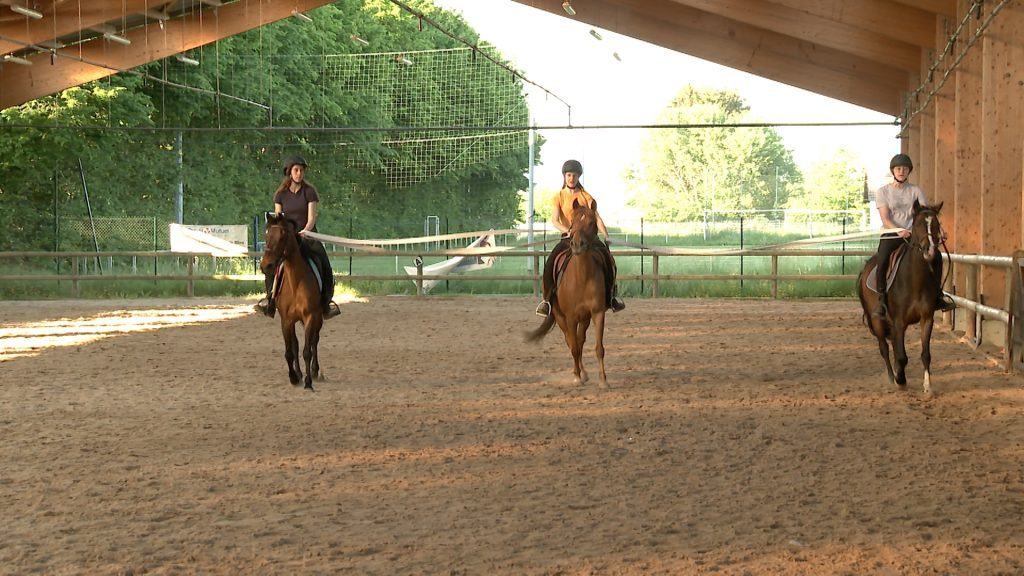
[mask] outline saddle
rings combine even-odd
[[[907,251],[907,244],[902,244],[890,255],[886,278],[886,289],[892,288],[900,262]],[[866,281],[866,286],[873,292],[877,293],[877,264],[868,274]]]
[[[322,297],[324,290],[324,285],[322,275],[318,264],[315,259],[300,242],[300,248],[303,258],[312,270],[317,281],[319,291]],[[282,277],[283,266],[277,266],[275,272],[274,279],[271,291],[271,298],[275,300],[281,285],[283,276]]]

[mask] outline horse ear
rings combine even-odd
[[[919,201],[915,198],[912,209],[912,213],[916,215],[920,211],[921,207],[921,205]]]
[[[597,202],[596,200],[592,200],[590,208],[595,212],[597,211]]]
[[[578,199],[573,199],[573,205],[572,205],[574,210],[578,208],[579,208],[580,205]]]
[[[939,202],[939,203],[935,205],[932,207],[936,213],[940,212],[943,206],[944,202]]]

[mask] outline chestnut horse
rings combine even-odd
[[[911,234],[906,245],[898,251],[903,253],[893,273],[894,278],[888,290],[887,303],[888,317],[883,319],[871,316],[879,301],[874,282],[868,284],[869,273],[876,267],[877,254],[868,260],[857,281],[857,291],[863,310],[863,320],[877,340],[880,353],[885,363],[888,382],[903,387],[907,382],[905,371],[908,360],[905,344],[905,334],[908,327],[919,322],[921,326],[921,358],[924,369],[923,392],[931,394],[930,371],[930,341],[939,294],[941,278],[941,265],[936,266],[939,248],[943,244],[941,224],[938,217],[943,203],[933,206],[922,206],[915,201]],[[897,365],[894,371],[889,352],[890,341]]]
[[[296,386],[302,378],[302,370],[298,360],[298,340],[295,326],[301,321],[305,338],[302,355],[305,365],[305,389],[313,390],[312,379],[322,380],[323,376],[320,370],[317,349],[323,322],[323,308],[321,304],[321,291],[315,274],[311,265],[302,254],[296,225],[281,214],[268,213],[265,237],[265,248],[260,265],[264,273],[274,272],[274,297],[285,343],[285,354],[290,382]]]
[[[540,340],[548,333],[556,321],[561,329],[574,360],[574,383],[578,385],[588,382],[588,375],[583,365],[582,356],[587,331],[592,319],[595,327],[595,351],[599,366],[600,386],[607,389],[607,380],[604,361],[605,350],[603,341],[607,306],[604,256],[598,245],[598,232],[596,214],[592,209],[574,202],[573,214],[569,236],[570,250],[557,255],[558,259],[567,258],[565,264],[555,261],[556,270],[562,269],[561,274],[556,274],[556,286],[551,303],[553,311],[536,330],[527,334],[526,339],[533,342]]]

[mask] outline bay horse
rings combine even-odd
[[[595,328],[595,351],[598,362],[601,388],[607,388],[607,379],[604,360],[605,350],[603,341],[607,306],[604,255],[598,246],[598,230],[595,210],[574,201],[573,214],[569,235],[570,250],[560,253],[555,264],[556,271],[561,269],[561,273],[556,275],[556,286],[551,303],[552,311],[538,328],[525,336],[527,341],[536,342],[543,338],[557,321],[574,359],[574,384],[579,385],[586,383],[589,378],[582,359],[587,330],[592,320]]]
[[[939,214],[943,203],[925,207],[914,201],[911,234],[903,248],[897,250],[903,254],[895,266],[889,266],[894,276],[887,293],[888,317],[876,318],[871,315],[880,300],[874,287],[878,284],[868,282],[869,273],[876,268],[877,255],[870,257],[857,279],[857,291],[863,310],[863,321],[877,340],[880,353],[885,363],[888,382],[904,388],[907,382],[905,371],[908,360],[905,344],[905,332],[910,325],[921,323],[921,359],[924,369],[923,392],[931,394],[930,371],[931,354],[930,344],[941,281],[941,265],[936,267],[935,262],[943,241]],[[896,361],[895,371],[890,359],[889,341]]]
[[[280,214],[266,213],[267,225],[265,233],[265,248],[259,265],[264,273],[274,272],[274,296],[277,312],[280,316],[289,378],[292,385],[298,385],[303,375],[298,359],[298,339],[296,333],[296,324],[302,323],[304,335],[302,357],[305,363],[304,389],[313,390],[312,379],[323,380],[323,375],[319,366],[317,349],[324,318],[319,284],[311,265],[301,253],[299,237],[295,223]]]

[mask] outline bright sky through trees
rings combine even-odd
[[[685,84],[737,91],[759,120],[769,122],[892,122],[894,118],[603,30],[591,35],[592,26],[508,0],[435,0],[436,4],[461,14],[488,42],[492,43],[528,78],[572,105],[572,125],[650,124]],[[584,163],[584,184],[600,195],[606,206],[621,207],[625,202],[622,170],[636,160],[644,130],[548,130],[542,134],[547,140],[535,178],[538,187],[553,187],[559,184],[561,163],[570,156]],[[899,150],[898,129],[892,125],[866,127],[778,128],[787,147],[793,151],[796,162],[806,172],[816,160],[830,157],[843,146],[864,162],[872,188],[883,183],[888,174],[888,159]],[[564,105],[531,87],[531,104],[537,125],[567,125]]]

